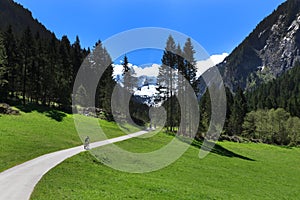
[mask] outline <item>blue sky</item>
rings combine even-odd
[[[91,47],[99,39],[103,41],[114,34],[134,28],[145,27],[161,27],[175,30],[183,33],[191,37],[203,46],[210,55],[216,54],[229,53],[249,34],[262,19],[268,15],[281,4],[285,0],[126,0],[40,0],[14,0],[20,3],[26,8],[32,11],[34,17],[36,18],[59,37],[66,34],[73,43],[76,35],[79,35],[83,47]]]

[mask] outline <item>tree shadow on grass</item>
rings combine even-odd
[[[44,115],[50,118],[59,122],[63,121],[63,120],[67,115],[63,112],[56,110],[52,108],[47,107],[33,104],[28,104],[25,106],[21,105],[17,105],[16,107],[23,112],[28,113],[32,113],[30,112],[37,111],[39,113],[46,114]]]
[[[208,142],[208,146],[204,146],[203,141],[195,140],[190,144],[193,146],[199,149],[201,149],[205,151],[209,151],[212,153],[222,156],[233,158],[237,158],[249,161],[255,161],[255,160],[244,156],[233,152],[221,146],[222,145],[215,144],[212,142]],[[185,142],[188,140],[181,138],[178,138],[182,141]],[[213,146],[212,150],[210,147],[212,147]]]
[[[46,112],[46,116],[51,118],[59,122],[61,122],[64,118],[64,117],[68,116],[66,114],[60,111],[55,110],[51,110]]]

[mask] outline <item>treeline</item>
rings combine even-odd
[[[48,39],[40,37],[39,33],[32,33],[29,27],[23,33],[21,37],[16,37],[10,25],[7,30],[1,34],[1,50],[2,54],[0,59],[2,60],[1,71],[1,90],[0,101],[6,101],[10,99],[22,99],[22,103],[33,102],[45,105],[49,105],[56,103],[58,107],[63,108],[61,107],[68,108],[71,104],[71,96],[73,83],[76,73],[80,66],[84,58],[90,51],[81,48],[79,39],[77,36],[75,43],[71,44],[67,36],[63,36],[61,40],[58,40],[54,34]]]
[[[263,110],[260,109],[256,111],[252,111],[248,113],[244,119],[242,136],[246,137],[260,140],[265,143],[283,145],[300,145],[300,119],[297,117],[292,117],[288,112],[281,108],[277,109]]]
[[[283,74],[279,77],[268,83],[260,85],[255,91],[246,93],[246,96],[248,100],[248,105],[250,110],[279,108],[283,108],[294,116],[300,117],[300,63],[297,63],[292,69]]]
[[[300,64],[296,64],[294,68],[288,71],[270,82],[261,85],[256,89],[252,91],[244,91],[238,88],[234,95],[230,90],[226,88],[227,106],[226,120],[224,125],[223,134],[231,136],[240,136],[252,139],[257,139],[263,142],[268,143],[282,145],[300,145],[300,131],[299,127],[300,119]],[[206,91],[200,102],[201,115],[199,133],[203,135],[206,133],[210,120],[210,102],[209,91]]]
[[[0,34],[0,102],[19,102],[23,104],[32,103],[40,104],[46,106],[53,106],[59,109],[70,111],[72,103],[72,97],[80,98],[85,95],[89,95],[89,87],[83,85],[78,90],[76,94],[73,94],[73,86],[76,75],[84,59],[89,55],[88,61],[94,58],[93,56],[101,57],[105,63],[99,63],[99,68],[103,65],[109,66],[103,75],[98,84],[95,100],[97,108],[106,108],[103,110],[110,112],[110,100],[109,96],[113,87],[114,81],[112,75],[112,62],[110,56],[102,45],[100,41],[96,43],[93,50],[82,48],[78,36],[72,45],[67,36],[63,36],[59,41],[53,33],[51,38],[40,37],[39,33],[32,33],[31,29],[27,28],[23,33],[21,37],[16,37],[10,25],[6,31]],[[92,68],[94,67],[88,64],[88,67]]]

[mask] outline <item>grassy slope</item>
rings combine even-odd
[[[0,171],[4,170],[21,163],[47,153],[75,146],[82,144],[75,128],[73,116],[57,111],[50,110],[46,111],[31,111],[26,113],[22,112],[21,116],[14,116],[0,115]],[[119,136],[123,134],[115,124],[101,120],[100,123],[104,132],[108,134],[107,137],[111,138]],[[98,119],[80,116],[80,120],[87,125]],[[92,128],[87,132],[92,133]]]
[[[103,165],[87,152],[81,154],[67,160],[48,173],[37,186],[32,196],[32,199],[46,200],[51,199],[147,199],[299,199],[300,195],[299,187],[300,183],[300,149],[290,149],[259,144],[241,144],[225,142],[220,144],[219,149],[228,153],[211,153],[204,159],[200,160],[198,157],[199,150],[196,146],[191,146],[184,156],[168,167],[155,172],[143,174],[132,174],[120,172]],[[154,137],[146,139],[133,139],[119,143],[119,145],[136,152],[143,152],[157,148],[163,145],[171,139],[170,136],[159,134]],[[256,160],[252,161],[239,158],[238,154]]]

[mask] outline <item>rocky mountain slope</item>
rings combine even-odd
[[[272,14],[265,18],[243,42],[221,63],[217,66],[222,73],[225,84],[234,92],[239,87],[248,90],[252,90],[262,83],[267,82],[279,76],[284,72],[292,68],[295,64],[295,63],[300,61],[300,0],[288,0],[278,7]]]

